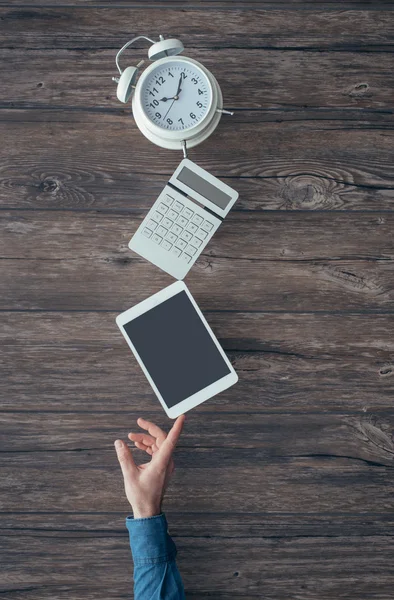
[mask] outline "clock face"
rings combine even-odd
[[[199,124],[209,110],[212,100],[211,86],[206,75],[195,64],[183,61],[172,60],[160,65],[148,74],[144,82],[141,92],[141,100],[143,109],[150,120],[158,126],[166,130],[179,131],[189,129]]]

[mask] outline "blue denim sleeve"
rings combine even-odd
[[[130,544],[134,565],[134,600],[185,600],[184,590],[182,580],[175,561],[177,552],[175,544],[169,534],[166,516],[162,513],[152,517],[135,519],[131,516],[126,517],[126,526],[129,532]]]

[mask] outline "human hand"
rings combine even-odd
[[[160,427],[140,417],[137,421],[138,425],[150,433],[129,433],[128,438],[135,442],[136,447],[148,453],[152,457],[150,462],[137,466],[129,448],[122,440],[115,440],[115,446],[119,462],[122,470],[126,495],[132,507],[134,518],[150,517],[161,513],[161,503],[170,478],[174,470],[172,455],[182,430],[185,419],[185,415],[180,415],[167,435]]]

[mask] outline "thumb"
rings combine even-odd
[[[114,444],[124,479],[132,477],[137,472],[137,468],[129,448],[122,440],[116,440]]]

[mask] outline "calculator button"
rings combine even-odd
[[[177,257],[179,257],[182,251],[178,248],[174,246],[171,251],[171,253],[175,255]]]
[[[183,209],[184,205],[180,202],[179,201],[175,201],[175,203],[173,205],[173,209],[178,212],[179,212]]]
[[[172,244],[176,241],[177,237],[173,232],[168,232],[166,239]]]
[[[153,233],[152,230],[149,229],[145,227],[142,232],[142,234],[148,238],[151,237],[152,233]]]
[[[174,224],[172,228],[172,232],[177,236],[179,236],[182,231],[182,229],[178,224]]]
[[[167,234],[168,230],[164,227],[161,225],[159,225],[156,231],[157,234],[164,237]]]
[[[197,249],[191,245],[188,245],[185,251],[191,255],[194,256],[194,255],[197,251]]]
[[[164,249],[168,251],[169,250],[171,249],[172,245],[169,241],[165,240],[163,240],[161,244],[161,245]]]
[[[191,233],[187,231],[183,231],[183,232],[180,237],[186,241],[189,242],[193,236],[192,235]]]
[[[202,240],[203,240],[207,237],[207,233],[201,229],[200,228],[196,234],[196,236]]]
[[[162,221],[162,225],[168,229],[170,229],[173,223],[174,222],[169,219],[170,218],[164,217]]]
[[[213,224],[208,221],[205,221],[203,225],[201,227],[204,231],[209,232],[212,230],[213,226]]]
[[[202,245],[202,240],[194,236],[190,243],[195,247],[198,248]]]
[[[147,227],[153,231],[156,229],[157,225],[157,223],[151,219],[147,221]]]
[[[192,217],[192,222],[198,226],[203,222],[203,218],[199,215],[198,214],[194,214],[193,219]]]
[[[167,213],[168,209],[169,208],[165,205],[166,204],[160,203],[157,208],[157,211],[164,215],[165,214]]]
[[[185,227],[187,223],[187,219],[180,215],[177,220],[177,222],[181,227]]]
[[[195,233],[197,231],[198,227],[194,224],[190,222],[189,223],[186,229],[192,233]]]
[[[186,207],[184,207],[184,209],[182,213],[188,220],[192,217],[194,213],[193,212],[190,208]]]
[[[173,220],[173,221],[177,219],[178,213],[172,209],[169,209],[167,216],[169,218]]]
[[[187,263],[189,263],[190,262],[192,257],[184,252],[183,252],[180,258],[186,262]]]
[[[166,193],[164,200],[163,198],[163,202],[168,206],[171,206],[174,200],[174,198],[173,198],[167,194]]]
[[[158,211],[154,211],[152,215],[152,217],[155,221],[159,223],[162,220],[163,216]]]
[[[180,239],[178,239],[176,243],[176,245],[179,249],[183,250],[187,245],[187,244],[184,240]]]
[[[162,242],[162,237],[158,235],[156,234],[158,233],[154,233],[151,238],[155,243],[160,244],[161,240]]]

